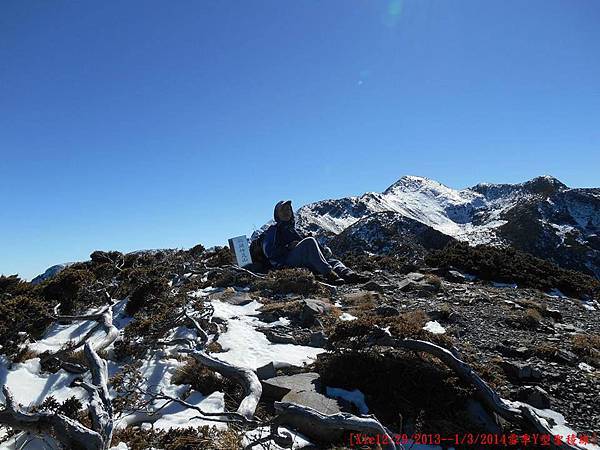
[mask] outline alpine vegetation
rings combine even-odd
[[[426,178],[403,177],[383,192],[312,203],[294,212],[289,201],[278,203],[272,221],[256,232],[248,248],[254,263],[242,267],[229,247],[151,250],[128,253],[95,250],[87,261],[56,265],[30,283],[15,276],[0,276],[0,449],[171,450],[206,449],[360,448],[411,449],[530,447],[536,445],[575,449],[599,449],[594,440],[600,432],[600,189],[571,189],[552,177],[541,177],[516,185],[482,184],[458,191]]]

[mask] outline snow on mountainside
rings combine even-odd
[[[428,178],[413,176],[405,176],[381,193],[367,193],[361,196],[319,201],[302,207],[297,211],[297,223],[299,228],[325,238],[340,234],[346,229],[373,214],[388,212],[417,221],[451,237],[471,244],[510,245],[554,262],[567,268],[581,270],[600,277],[600,189],[571,189],[553,177],[541,176],[520,184],[480,184],[468,189],[456,190]]]

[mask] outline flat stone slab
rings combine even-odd
[[[223,298],[222,301],[223,301],[236,306],[243,306],[252,302],[253,300],[248,293],[237,293],[236,294],[230,297]]]
[[[286,394],[292,391],[316,391],[320,389],[319,375],[316,373],[309,372],[292,375],[285,375],[279,376],[263,381],[263,394],[271,398],[274,398],[278,400],[282,399]]]
[[[334,414],[341,411],[340,403],[335,399],[330,398],[320,393],[321,386],[318,374],[309,372],[292,375],[288,375],[280,376],[261,381],[263,388],[263,396],[270,398],[309,407],[325,414]]]
[[[324,395],[314,391],[291,391],[283,397],[282,401],[285,402],[293,403],[304,406],[309,407],[327,415],[334,414],[341,412],[340,406],[337,400],[324,396]]]

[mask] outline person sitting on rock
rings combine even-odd
[[[262,244],[263,251],[273,268],[290,267],[303,267],[322,275],[330,282],[334,284],[342,284],[346,281],[351,282],[365,282],[369,280],[347,267],[340,261],[331,257],[331,250],[326,247],[322,249],[314,237],[304,237],[295,229],[295,219],[290,200],[277,202],[274,211],[275,224],[271,225],[265,232]]]

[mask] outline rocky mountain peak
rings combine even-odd
[[[454,189],[436,181],[422,176],[404,176],[387,188],[384,192],[360,196],[326,200],[303,206],[297,213],[297,223],[303,231],[313,233],[326,239],[339,234],[356,223],[361,227],[373,228],[377,222],[361,220],[375,214],[392,212],[394,217],[403,217],[415,220],[441,233],[474,245],[481,244],[511,246],[549,260],[566,268],[578,270],[600,277],[600,251],[594,237],[600,233],[600,204],[598,200],[598,189],[571,189],[555,177],[544,175],[521,183],[511,184],[482,183],[467,189]],[[369,232],[352,232],[352,236],[373,236]]]
[[[397,181],[388,187],[382,194],[388,194],[394,192],[412,192],[426,189],[429,190],[437,190],[439,191],[451,189],[434,180],[420,176],[407,175],[402,177]]]
[[[549,196],[559,192],[567,191],[569,187],[556,178],[548,175],[543,175],[521,183],[513,184],[504,184],[480,183],[469,189],[481,194],[489,200],[493,200],[502,197],[518,194],[529,194]]]
[[[523,182],[523,187],[531,191],[532,193],[546,195],[551,195],[561,191],[567,190],[569,186],[567,186],[559,180],[551,176],[545,175],[543,176],[536,177],[524,183]]]

